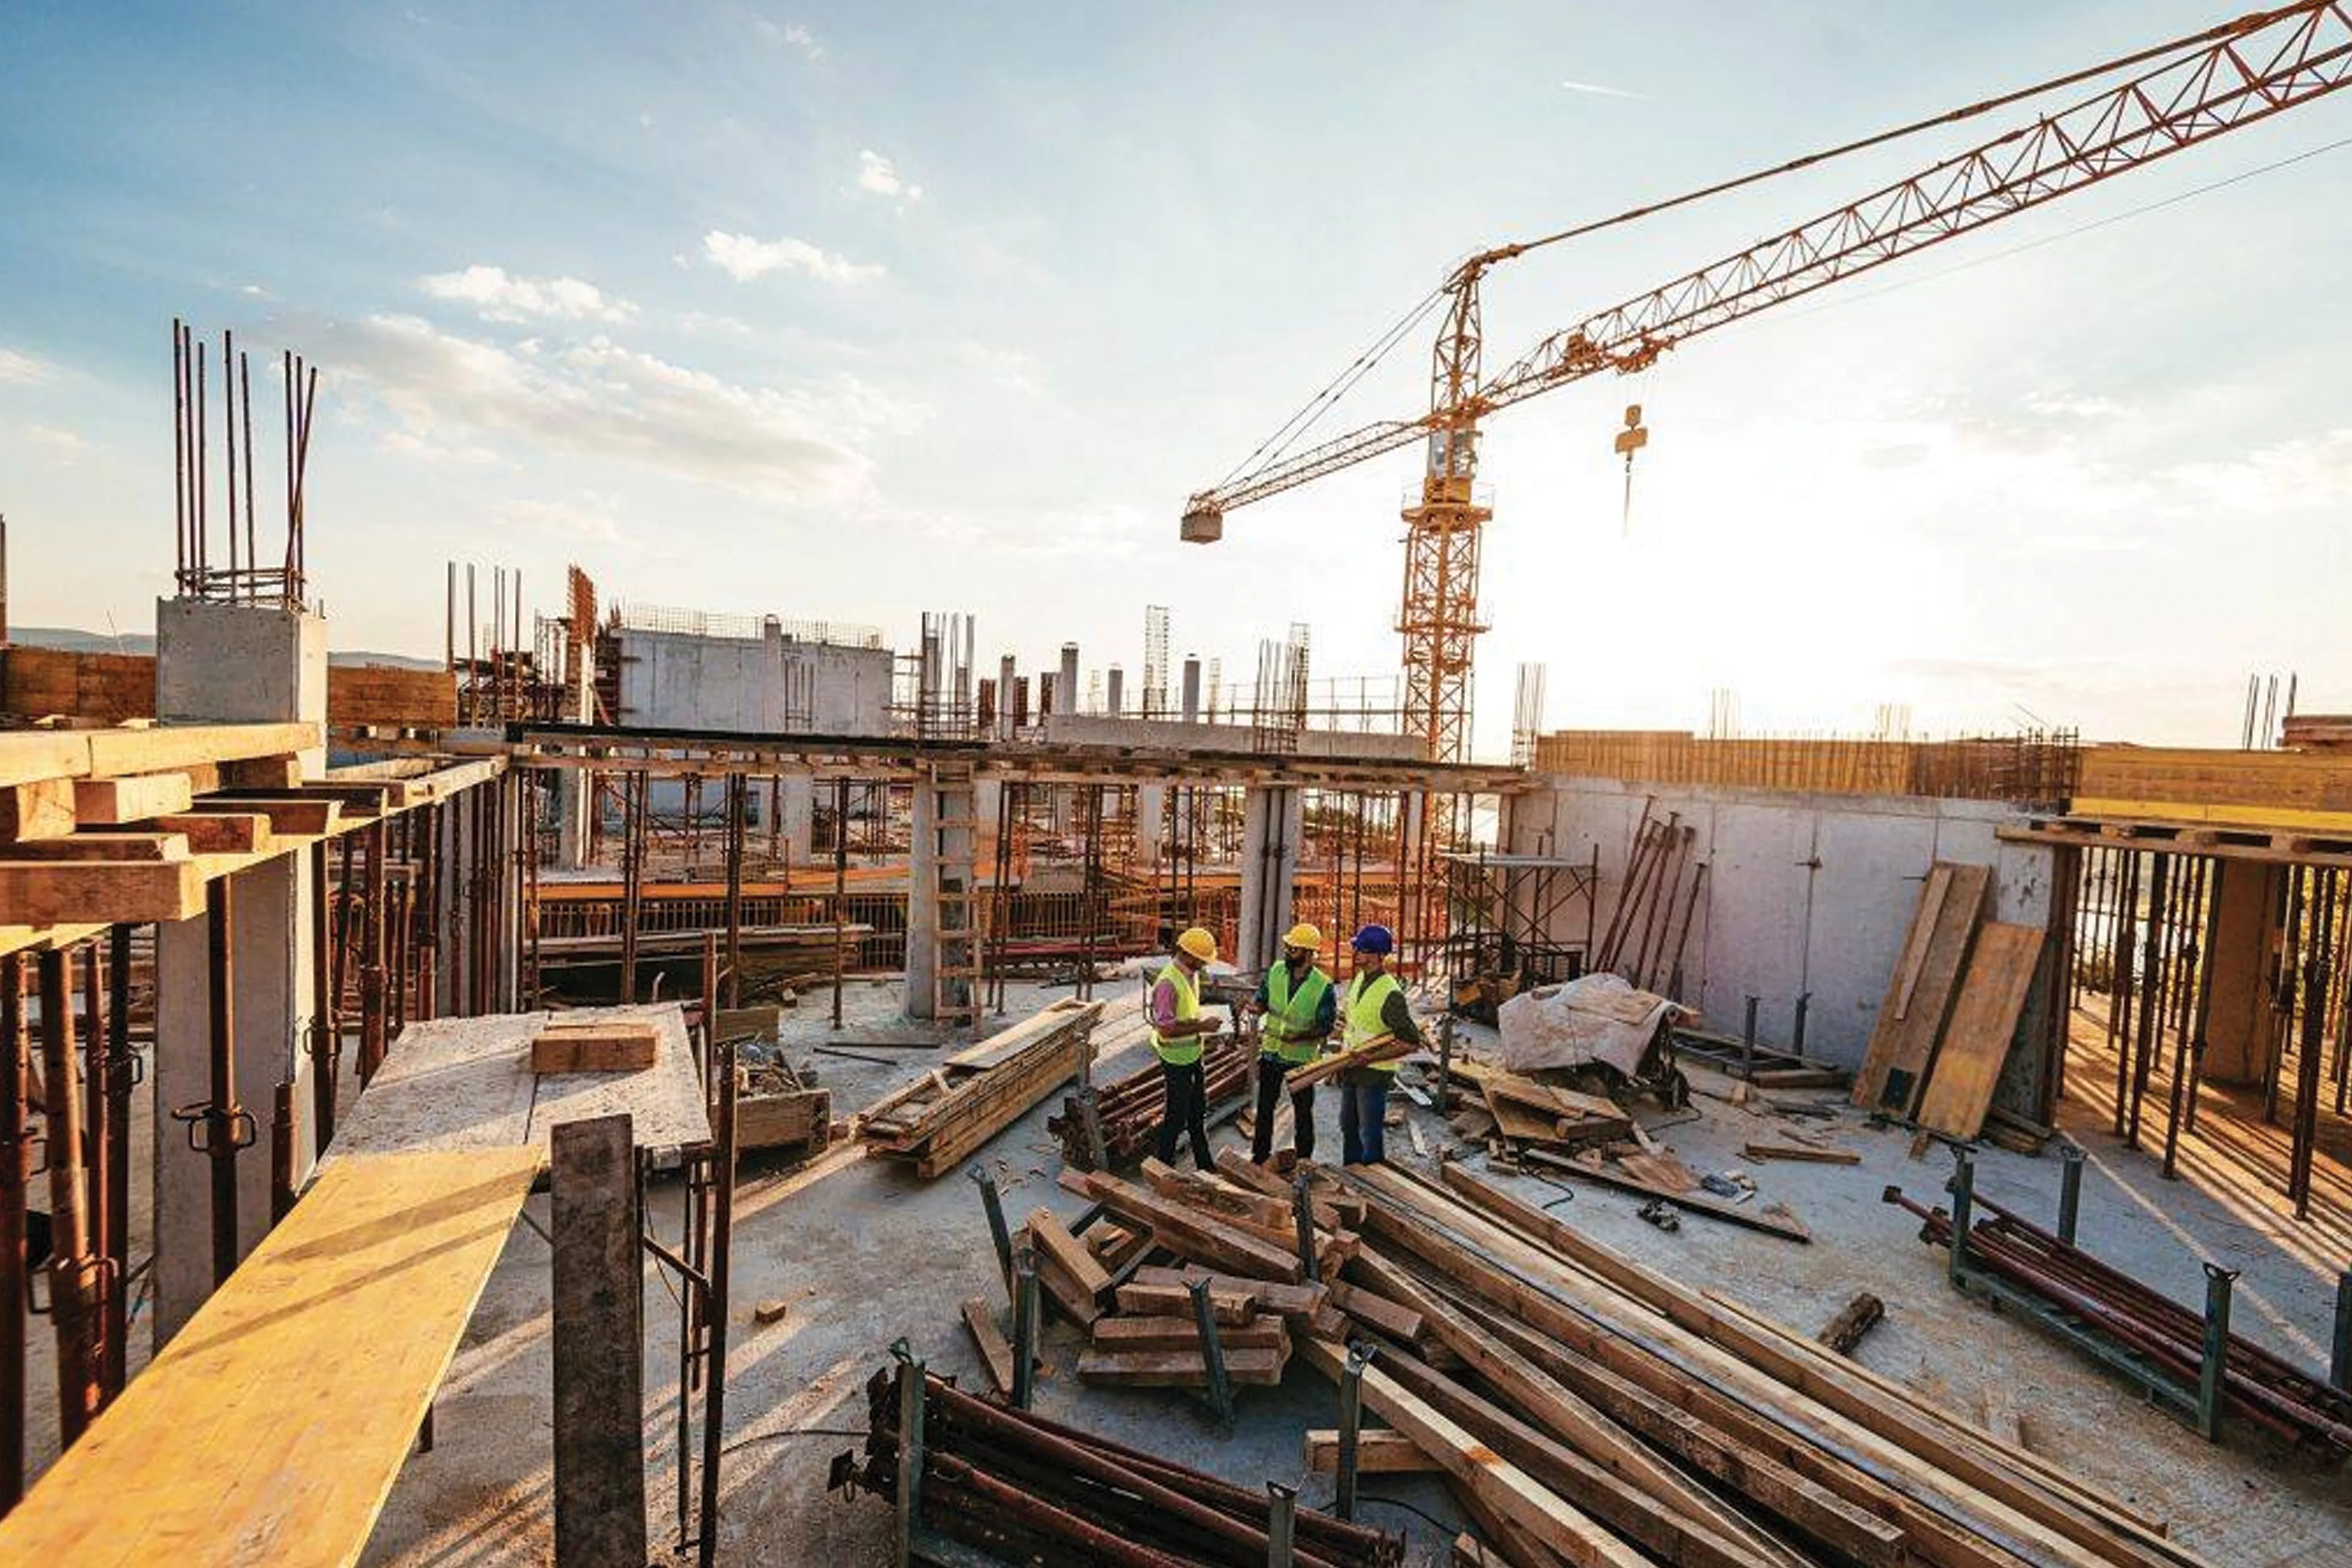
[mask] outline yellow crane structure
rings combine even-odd
[[[2352,11],[2344,0],[2307,0],[2259,12],[1971,106],[1588,225],[1476,253],[1223,481],[1189,497],[1181,524],[1185,542],[1217,542],[1228,512],[1417,442],[1426,454],[1417,501],[1404,508],[1406,556],[1398,620],[1405,672],[1404,722],[1434,762],[1468,760],[1475,640],[1486,628],[1478,606],[1481,536],[1493,510],[1476,479],[1481,425],[1491,413],[1602,372],[1639,373],[1683,341],[2320,98],[2352,81]],[[1481,289],[1491,269],[1531,251],[1844,154],[2123,71],[2136,74],[2054,114],[2043,115],[1935,165],[1552,333],[1491,376],[1482,370]],[[1414,327],[1443,311],[1430,367],[1428,412],[1416,417],[1381,421],[1297,450],[1307,428]],[[1420,852],[1445,844],[1450,814],[1434,814]]]

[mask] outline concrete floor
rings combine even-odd
[[[1632,1195],[1518,1178],[1505,1184],[1610,1243],[1696,1286],[1720,1288],[1809,1331],[1859,1289],[1877,1292],[1889,1310],[1858,1358],[1973,1418],[1994,1384],[2011,1390],[2032,1447],[2171,1525],[2176,1536],[2231,1568],[2352,1561],[2352,1481],[2238,1435],[2215,1450],[2059,1343],[1959,1297],[1944,1283],[1942,1253],[1917,1242],[1916,1222],[1878,1197],[1891,1183],[1923,1199],[1939,1195],[1948,1157],[1908,1160],[1906,1135],[1844,1117],[1832,1140],[1864,1156],[1858,1167],[1742,1163],[1739,1144],[1802,1126],[1701,1096],[1698,1120],[1661,1128],[1660,1140],[1699,1169],[1743,1168],[1803,1217],[1817,1239],[1801,1246],[1692,1216],[1672,1236],[1637,1221]],[[956,1316],[960,1300],[998,1289],[977,1194],[957,1176],[923,1184],[895,1166],[862,1162],[814,1183],[749,1164],[739,1190],[721,1562],[827,1562],[840,1568],[885,1562],[887,1509],[824,1495],[825,1464],[865,1423],[864,1384],[901,1335],[939,1371],[985,1384]],[[2303,1364],[2324,1367],[2336,1270],[2348,1261],[2345,1174],[2322,1160],[2322,1202],[2312,1224],[2297,1224],[2263,1197],[2273,1139],[2217,1118],[2184,1149],[2182,1181],[2162,1182],[2152,1154],[2125,1150],[2107,1131],[2098,1064],[2088,1059],[2063,1120],[2088,1153],[2081,1236],[2096,1253],[2187,1301],[2202,1300],[2201,1258],[2241,1268],[2235,1327]],[[437,1447],[410,1460],[364,1559],[369,1564],[505,1564],[551,1560],[548,1249],[537,1232],[518,1226],[488,1285],[437,1406]],[[1040,1410],[1247,1484],[1303,1479],[1307,1502],[1328,1503],[1328,1480],[1300,1476],[1299,1432],[1334,1421],[1331,1389],[1302,1364],[1281,1388],[1243,1390],[1240,1429],[1222,1440],[1195,1400],[1175,1392],[1087,1390],[1075,1379],[1076,1335],[1050,1330]],[[652,1526],[657,1542],[676,1541],[676,1315],[666,1286],[648,1270],[647,1412]],[[1042,1204],[1069,1215],[1082,1205],[1054,1184],[1059,1150],[1044,1128],[1056,1094],[984,1150],[1014,1221]],[[1979,1191],[2032,1216],[2054,1214],[2058,1161],[1990,1150],[1979,1161]],[[880,1063],[814,1057],[843,1115],[928,1068],[935,1052],[894,1049]],[[55,1451],[47,1336],[33,1338],[32,1442],[37,1468]],[[1445,1533],[1400,1507],[1371,1502],[1367,1518],[1411,1535],[1412,1563],[1444,1563]],[[895,984],[852,986],[845,1022],[878,1032],[898,1026]],[[1458,1521],[1444,1489],[1426,1478],[1380,1478],[1366,1491]],[[833,1035],[823,994],[788,1016],[788,1039],[812,1045]],[[1025,1012],[1067,991],[1015,986],[1012,1010]],[[666,1183],[653,1195],[663,1226],[675,1230],[677,1188]],[[790,1307],[781,1322],[755,1327],[752,1307],[777,1300]],[[1442,1139],[1432,1113],[1410,1110],[1433,1147]],[[144,1160],[138,1160],[135,1200],[144,1215]],[[1702,1089],[1728,1083],[1700,1070]]]
[[[1910,1217],[1879,1200],[1889,1182],[1922,1195],[1938,1192],[1948,1159],[1908,1160],[1906,1136],[1849,1116],[1835,1136],[1863,1164],[1749,1166],[1764,1191],[1802,1215],[1817,1239],[1801,1246],[1691,1216],[1671,1236],[1636,1220],[1634,1197],[1582,1186],[1553,1212],[1696,1285],[1720,1288],[1809,1331],[1859,1289],[1883,1296],[1889,1316],[1863,1346],[1860,1360],[1972,1416],[1993,1384],[2013,1391],[2031,1445],[2157,1518],[2218,1563],[2248,1568],[2352,1560],[2352,1494],[2344,1479],[2238,1436],[2217,1451],[2058,1343],[1956,1296]],[[980,1205],[968,1181],[920,1183],[895,1167],[865,1162],[809,1185],[755,1170],[745,1176],[739,1203],[721,1561],[883,1563],[888,1510],[871,1499],[850,1503],[824,1495],[825,1464],[865,1423],[864,1384],[902,1335],[939,1371],[985,1382],[956,1319],[959,1300],[996,1289]],[[387,1508],[366,1561],[440,1565],[547,1561],[549,1553],[547,1247],[534,1232],[519,1227],[495,1275],[438,1405],[438,1447],[411,1462]],[[2091,1129],[2082,1235],[2103,1256],[2186,1299],[2201,1299],[2200,1256],[2242,1267],[2240,1329],[2307,1364],[2323,1361],[2334,1274],[2299,1253],[2295,1229],[2252,1223],[2231,1195],[2158,1180],[2153,1163]],[[1299,1432],[1334,1419],[1331,1390],[1303,1365],[1278,1389],[1245,1389],[1239,1431],[1222,1440],[1194,1400],[1174,1392],[1087,1390],[1075,1380],[1076,1334],[1052,1329],[1040,1410],[1248,1484],[1301,1479]],[[674,1318],[664,1286],[649,1282],[648,1420],[654,1531],[675,1540]],[[1058,1096],[1003,1133],[984,1153],[1014,1218],[1043,1204],[1068,1215],[1082,1205],[1054,1185],[1059,1153],[1043,1126]],[[1800,1125],[1701,1097],[1699,1119],[1664,1129],[1664,1142],[1699,1168],[1729,1168],[1743,1141]],[[1980,1160],[1980,1190],[2031,1215],[2054,1212],[2058,1161],[1990,1151]],[[817,1057],[841,1109],[860,1105],[925,1068],[932,1053],[897,1050],[889,1066]],[[1397,1506],[1370,1503],[1369,1519],[1409,1532],[1413,1563],[1444,1562],[1444,1533]],[[1425,1478],[1383,1478],[1367,1489],[1457,1521],[1444,1489]],[[895,1020],[896,986],[854,987],[845,1016],[852,1026]],[[792,1016],[788,1037],[814,1043],[832,1034],[820,995]],[[781,1298],[791,1310],[773,1327],[752,1326],[753,1304]],[[1527,1179],[1515,1184],[1532,1201],[1553,1204],[1567,1190]],[[1059,994],[1032,987],[1012,998],[1016,1013]],[[1328,1479],[1304,1477],[1307,1501],[1328,1502]],[[1411,1110],[1433,1141],[1440,1130],[1431,1112]]]

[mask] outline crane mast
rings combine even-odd
[[[1297,452],[1276,450],[1258,465],[1187,500],[1180,537],[1197,543],[1220,540],[1226,512],[1423,440],[1426,455],[1418,503],[1405,506],[1406,561],[1399,616],[1406,676],[1405,726],[1435,762],[1467,760],[1478,603],[1481,534],[1493,511],[1475,481],[1480,420],[1487,414],[1600,372],[1636,373],[1686,339],[2305,103],[2352,83],[2352,0],[2306,0],[2240,17],[2189,38],[2061,79],[2071,82],[2159,58],[2164,63],[1845,205],[1552,334],[1492,378],[1482,380],[1479,289],[1491,266],[1582,230],[1483,251],[1448,278],[1444,323],[1433,353],[1428,413],[1370,424]],[[1423,847],[1448,840],[1452,811],[1435,802]],[[1941,118],[1954,121],[1983,110],[1981,104]]]

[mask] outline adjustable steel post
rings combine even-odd
[[[1967,1247],[1972,1215],[1973,1157],[1969,1150],[1962,1148],[1956,1151],[1955,1171],[1948,1185],[1953,1199],[1951,1233],[1948,1247],[1948,1277],[1955,1289],[1964,1289]]]
[[[2232,1289],[2239,1273],[2208,1262],[2203,1265],[2207,1284],[2204,1331],[2198,1394],[2198,1430],[2210,1442],[2219,1442],[2224,1400],[2224,1387]]]
[[[1223,1351],[1213,1317],[1207,1278],[1193,1277],[1187,1283],[1200,1335],[1210,1405],[1222,1431],[1230,1432],[1234,1419],[1234,1404]]]
[[[1267,1486],[1270,1503],[1267,1531],[1269,1568],[1292,1568],[1295,1561],[1293,1544],[1297,1495],[1297,1489],[1269,1479]]]
[[[1013,1273],[1013,1250],[998,1189],[992,1174],[977,1163],[968,1168],[967,1174],[979,1187],[994,1249],[999,1259],[1001,1275],[1006,1281],[1010,1292]]]
[[[1320,1283],[1317,1256],[1311,1185],[1307,1173],[1301,1170],[1293,1180],[1292,1205],[1296,1229],[1297,1247],[1305,1283],[1311,1285]]]
[[[1755,994],[1745,997],[1745,1016],[1742,1045],[1741,1075],[1749,1080],[1753,1079],[1758,1024],[1758,1013],[1760,998]]]
[[[1790,1047],[1791,1055],[1801,1056],[1805,1047],[1808,1016],[1811,993],[1806,992],[1800,994],[1795,1004]]]
[[[2056,1232],[2061,1241],[2071,1247],[2075,1244],[2082,1181],[2085,1157],[2083,1150],[2072,1143],[2061,1147],[2062,1181]]]
[[[896,1484],[895,1562],[902,1568],[913,1563],[920,1511],[926,1398],[924,1363],[911,1352],[903,1338],[890,1348],[898,1364],[898,1438]]]
[[[1034,1371],[1040,1328],[1040,1289],[1034,1251],[1024,1242],[1015,1256],[1013,1266],[1013,1405],[1017,1410],[1029,1410],[1034,1395]]]
[[[1360,1342],[1350,1343],[1339,1384],[1339,1439],[1336,1469],[1335,1513],[1343,1521],[1353,1521],[1359,1470],[1362,1374],[1373,1357],[1373,1349]]]

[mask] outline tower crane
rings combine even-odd
[[[1597,222],[1475,253],[1352,366],[1223,480],[1188,498],[1180,538],[1204,543],[1221,540],[1226,513],[1417,442],[1426,454],[1417,504],[1405,507],[1406,554],[1400,616],[1405,669],[1404,724],[1436,763],[1466,762],[1475,637],[1485,630],[1478,609],[1481,531],[1493,514],[1475,480],[1481,426],[1488,415],[1601,372],[1639,373],[1685,340],[2317,99],[2352,82],[2352,0],[2308,0],[2263,11],[1937,117]],[[1494,268],[1552,244],[2124,69],[2138,73],[2055,114],[2042,116],[1877,191],[1549,334],[1493,375],[1483,373],[1480,291]],[[1308,425],[1413,326],[1443,312],[1431,359],[1428,413],[1365,426],[1301,450],[1292,450]],[[1439,822],[1423,842],[1446,837]]]

